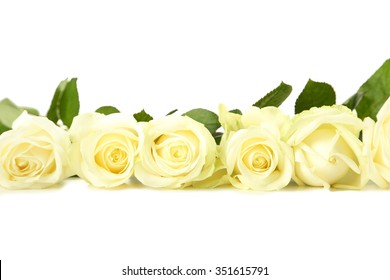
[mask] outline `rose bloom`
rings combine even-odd
[[[363,140],[365,151],[369,155],[370,171],[370,179],[380,187],[385,188],[389,186],[390,182],[390,97],[377,114],[377,122],[375,123],[372,119],[367,117],[364,121]]]
[[[212,136],[204,125],[186,116],[170,115],[158,120],[153,120],[144,125],[145,141],[140,154],[141,160],[137,164],[135,170],[135,177],[145,185],[158,188],[178,188],[191,185],[195,182],[204,180],[213,174],[216,155],[216,144]]]
[[[93,186],[98,187],[115,187],[126,183],[133,173],[135,160],[136,160],[143,141],[143,135],[141,126],[136,121],[133,117],[127,116],[121,113],[114,113],[107,116],[99,113],[88,113],[77,116],[74,120],[69,131],[72,143],[70,157],[75,173]]]
[[[225,134],[221,142],[221,158],[226,167],[229,180],[234,187],[242,189],[249,189],[267,191],[280,189],[288,185],[291,180],[294,168],[294,163],[292,149],[283,141],[284,135],[289,128],[291,120],[276,107],[266,107],[261,109],[253,107],[238,120],[237,116],[233,116],[222,105],[220,108],[220,118],[221,122],[226,129]]]
[[[57,126],[51,121],[46,118],[28,115],[25,111],[13,122],[12,130],[4,132],[0,137],[0,159],[1,163],[0,170],[0,186],[10,189],[31,189],[48,187],[60,182],[67,177],[72,175],[67,156],[67,153],[71,143],[67,132]]]
[[[298,184],[302,185],[330,187],[348,189],[358,189],[363,187],[368,181],[367,174],[368,168],[367,159],[363,154],[363,147],[362,143],[359,139],[359,134],[362,129],[362,121],[350,110],[346,106],[335,105],[333,106],[324,106],[320,108],[315,107],[297,114],[293,119],[293,122],[288,143],[293,147],[295,159],[295,174],[294,179]]]

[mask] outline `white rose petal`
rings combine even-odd
[[[377,122],[375,122],[370,118],[365,118],[364,122],[363,139],[365,151],[369,158],[370,170],[370,179],[380,187],[387,188],[390,184],[390,97],[378,112],[377,117]]]
[[[259,109],[258,107],[251,107],[242,117],[242,123],[243,127],[247,127],[261,125],[268,125],[270,129],[278,129],[280,134],[281,138],[284,138],[291,126],[291,119],[279,109],[276,107],[270,106]]]

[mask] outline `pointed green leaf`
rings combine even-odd
[[[55,123],[57,123],[60,119],[66,126],[70,127],[74,117],[78,115],[80,106],[79,101],[79,97],[77,87],[77,78],[73,78],[70,80],[66,79],[62,81],[58,86],[53,97],[50,107],[47,113],[47,117]]]
[[[332,86],[326,83],[319,82],[313,81],[309,79],[302,92],[296,101],[295,106],[295,115],[305,110],[308,110],[313,107],[320,107],[326,105],[334,105],[336,102],[336,95],[334,90]]]
[[[72,123],[74,117],[78,116],[80,106],[78,93],[77,86],[76,81],[77,83],[77,78],[72,78],[67,84],[63,92],[61,100],[59,106],[60,104],[59,109],[62,122],[68,127],[70,127]]]
[[[229,112],[234,113],[239,115],[243,115],[242,114],[241,110],[237,109],[232,109],[234,110],[230,110]]]
[[[177,112],[178,110],[179,109],[175,109],[171,111],[167,114],[165,115],[167,116],[171,115]]]
[[[133,117],[138,121],[136,122],[148,122],[154,119],[153,118],[153,117],[147,113],[146,113],[144,109],[138,113],[134,114],[133,113]]]
[[[57,87],[53,96],[50,107],[46,115],[48,119],[52,121],[57,124],[58,120],[61,118],[60,113],[60,103],[65,89],[68,82],[68,79],[64,79],[66,80],[61,81],[59,85]]]
[[[116,107],[110,106],[103,106],[99,108],[95,111],[97,112],[105,115],[109,115],[114,113],[118,113],[120,112]]]
[[[282,81],[281,84],[262,98],[252,105],[261,108],[269,106],[273,106],[278,107],[283,103],[290,94],[292,92],[292,88],[290,85],[286,84]]]
[[[222,126],[221,125],[218,119],[218,115],[213,112],[206,109],[199,108],[188,111],[182,115],[184,115],[189,117],[205,125],[205,127],[209,130],[211,134],[215,134],[217,129]]]
[[[384,62],[384,63],[359,89],[356,94],[350,97],[344,104],[351,109],[356,109],[359,118],[363,119],[366,117],[370,117],[376,121],[376,116],[379,110],[385,102],[390,96],[390,58]]]

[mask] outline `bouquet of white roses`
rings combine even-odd
[[[100,107],[96,112],[79,113],[79,97],[75,78],[62,81],[56,90],[47,114],[43,117],[33,108],[17,106],[7,98],[0,101],[0,186],[9,189],[30,189],[54,186],[69,177],[76,175],[95,187],[111,188],[127,184],[132,177],[146,186],[158,188],[182,188],[187,187],[210,188],[223,185],[239,188],[266,191],[283,189],[292,181],[303,186],[349,189],[363,189],[369,180],[385,189],[390,183],[390,59],[343,104],[337,106],[335,92],[329,84],[309,80],[295,103],[295,115],[291,118],[278,108],[291,93],[292,86],[282,83],[242,113],[239,109],[229,110],[221,103],[217,113],[204,109],[195,109],[179,115],[175,109],[163,118],[155,119],[144,111],[132,115],[128,115],[111,106]]]

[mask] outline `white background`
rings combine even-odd
[[[340,103],[353,93],[390,55],[389,19],[386,1],[115,1],[0,1],[0,98],[9,97],[17,104],[36,107],[46,114],[54,90],[59,82],[66,77],[77,77],[82,112],[92,111],[103,105],[113,105],[125,112],[133,113],[144,108],[157,118],[177,107],[182,112],[192,108],[204,107],[215,111],[221,101],[231,108],[245,109],[283,81],[294,86],[293,94],[281,108],[293,114],[294,101],[309,78],[334,85]],[[216,266],[268,266],[270,279],[389,279],[388,258],[390,249],[389,234],[390,193],[373,188],[360,192],[355,191],[297,190],[293,188],[280,192],[266,193],[246,192],[229,189],[165,191],[137,187],[115,190],[97,190],[76,179],[67,181],[61,187],[42,191],[0,191],[0,255],[3,279],[131,279],[120,274],[123,267],[145,266],[153,268],[177,266],[212,269]],[[188,279],[214,279],[212,275],[205,277],[193,277]],[[226,279],[252,279],[232,276]]]

